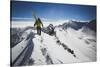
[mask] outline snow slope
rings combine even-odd
[[[85,62],[96,61],[96,50],[95,52],[96,47],[92,48],[93,46],[90,41],[90,44],[88,44],[84,41],[87,39],[85,39],[86,37],[84,36],[84,39],[80,39],[79,36],[82,37],[78,34],[76,33],[83,33],[79,31],[77,31],[75,30],[70,28],[65,31],[61,28],[57,28],[55,29],[56,33],[56,36],[51,36],[43,32],[42,31],[42,35],[41,36],[37,35],[36,34],[34,40],[33,38],[34,46],[35,47],[33,52],[31,56],[32,59],[34,59],[34,64],[32,65],[48,64],[53,64],[66,63],[81,62]],[[91,40],[91,37],[90,38]],[[57,42],[58,41],[60,42]],[[74,52],[71,52],[72,51]]]
[[[84,61],[95,61],[96,59],[96,53],[95,49],[97,48],[94,48],[94,50],[89,47],[94,47],[90,44],[88,44],[85,42],[86,41],[78,38],[79,36],[82,37],[78,34],[81,32],[77,31],[73,30],[74,29],[69,28],[66,33],[64,30],[60,31],[59,30],[58,28],[57,31],[57,37],[60,39],[58,40],[62,40],[60,41],[64,43],[68,45],[66,46],[68,46],[75,51],[76,56],[81,60]],[[87,36],[84,36],[84,40],[86,37]],[[91,40],[91,37],[90,38]],[[96,45],[95,44],[95,46],[96,46]]]
[[[11,48],[11,64],[15,66],[18,65],[22,65],[27,63],[24,62],[27,62],[23,60],[28,60],[28,59],[30,56],[33,49],[33,45],[34,45],[32,41],[32,36],[30,37],[29,35],[34,35],[30,33],[32,33],[31,30],[28,30],[23,33],[27,33],[25,34],[23,34],[23,40],[15,46],[16,47]]]
[[[72,28],[68,27],[67,29],[63,29],[62,27],[55,27],[55,30],[53,30],[57,33],[54,35],[50,35],[44,32],[42,32],[41,36],[40,36],[36,34],[35,35],[36,31],[36,30],[29,29],[24,32],[22,36],[22,37],[26,38],[23,41],[18,44],[13,48],[12,49],[12,62],[21,54],[24,49],[25,47],[30,45],[29,43],[34,43],[30,46],[35,47],[32,49],[31,47],[31,52],[32,52],[29,58],[28,59],[30,60],[26,61],[24,58],[25,63],[21,65],[37,65],[52,64],[56,64],[69,63],[86,62],[96,61],[96,37],[92,35],[90,35],[84,32],[82,32],[82,29],[78,30],[76,30]],[[19,63],[21,62],[18,61],[16,62],[20,62],[15,64],[17,65],[21,64]],[[28,49],[30,49],[29,47],[27,50],[22,53],[26,53]],[[24,55],[21,55],[21,57],[25,57],[23,56],[27,54],[23,54]],[[29,33],[35,33],[33,34],[29,35],[31,34]],[[31,37],[34,35],[34,36],[32,39]],[[28,41],[27,39],[28,37]],[[30,52],[29,53],[30,55]]]

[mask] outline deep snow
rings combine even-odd
[[[30,29],[26,30],[23,34],[22,37],[25,39],[14,47],[10,49],[12,49],[12,64],[13,62],[27,46],[27,44],[30,45],[27,43],[32,42],[33,44],[31,45],[32,48],[32,45],[33,45],[34,48],[33,48],[31,52],[32,52],[29,58],[28,59],[30,60],[25,61],[24,65],[30,65],[31,62],[31,65],[37,65],[50,64],[71,63],[83,62],[87,62],[96,61],[96,37],[92,35],[91,35],[88,33],[82,32],[83,28],[82,28],[78,30],[76,30],[72,28],[63,29],[62,27],[55,27],[55,30],[54,31],[56,32],[54,36],[53,34],[52,36],[44,32],[42,32],[41,36],[40,36],[36,34],[36,30]],[[17,61],[20,62],[15,64],[15,65],[19,65],[19,63],[24,59],[19,60],[21,61]],[[34,38],[29,38],[27,41],[27,36],[28,38],[30,34],[30,37],[32,37]],[[88,30],[89,33],[92,30]],[[25,55],[27,54],[23,54],[22,57]],[[34,37],[32,35],[31,33],[33,33]]]
[[[34,44],[34,48],[35,47],[33,52],[31,56],[32,59],[33,57],[34,61],[34,65],[45,64],[53,64],[66,63],[81,62],[82,62],[96,61],[96,50],[95,52],[96,47],[93,46],[93,43],[92,45],[90,41],[90,44],[88,44],[84,41],[87,39],[85,39],[86,37],[84,36],[84,39],[80,39],[78,38],[82,36],[78,36],[80,35],[76,33],[80,33],[79,31],[75,31],[75,30],[70,28],[65,31],[64,30],[60,28],[57,28],[55,29],[56,33],[56,38],[55,36],[51,36],[47,34],[42,32],[42,35],[41,36],[35,35],[35,38],[33,40]],[[65,49],[64,48],[62,45],[62,44],[57,43],[57,39],[58,41],[59,39],[60,43],[63,43],[68,47]],[[75,56],[72,54],[67,50],[66,49],[70,49],[74,51]],[[48,58],[45,56],[49,55],[50,59],[47,61]],[[88,39],[91,39],[91,37],[88,37]],[[45,49],[43,52],[42,49]],[[44,56],[43,54],[44,52]],[[50,62],[51,61],[53,62]]]

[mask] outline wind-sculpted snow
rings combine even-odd
[[[63,42],[60,46],[58,42],[57,44],[57,40],[55,36],[51,36],[47,34],[42,32],[42,35],[41,36],[35,35],[35,38],[33,40],[34,44],[34,48],[35,47],[33,52],[31,56],[32,59],[33,57],[34,61],[34,65],[47,64],[54,64],[65,63],[80,62],[80,59],[79,61],[76,57],[75,59],[75,55],[73,51],[74,50],[72,50],[64,45]]]
[[[60,41],[66,44],[68,45],[66,46],[68,46],[75,51],[76,56],[81,60],[84,61],[95,61],[96,59],[96,51],[93,51],[97,48],[96,47],[93,49],[89,48],[94,46],[91,45],[93,44],[88,45],[85,41],[78,38],[80,36],[76,34],[81,33],[79,32],[78,32],[70,28],[69,30],[68,28],[66,33],[63,29],[59,28],[57,29],[56,30],[56,35],[59,39]],[[96,46],[96,41],[94,45]],[[86,38],[85,35],[84,38]],[[60,31],[61,30],[63,31]],[[91,40],[91,37],[90,38]],[[90,41],[90,43],[91,43],[91,42]],[[82,54],[84,55],[81,55]],[[82,57],[83,57],[83,58],[82,59]]]
[[[28,30],[23,33],[26,33],[25,37],[22,42],[18,43],[17,45],[12,48],[11,49],[11,65],[14,66],[18,66],[21,65],[19,66],[25,65],[26,65],[26,64],[30,57],[34,47],[34,43],[32,41],[33,36],[34,36],[33,32],[30,32],[30,30]]]
[[[37,34],[35,29],[32,28],[34,27],[31,27],[25,28],[21,37],[23,38],[23,40],[15,46],[11,48],[12,50],[12,62],[17,63],[14,65],[36,65],[53,64],[57,64],[72,63],[83,62],[87,62],[96,61],[96,33],[87,27],[88,28],[83,28],[86,27],[82,24],[79,28],[78,26],[77,30],[72,27],[65,27],[68,25],[65,23],[66,25],[53,26],[52,24],[48,26],[43,28],[41,34],[42,35],[39,35]],[[73,22],[69,23],[73,26],[77,26],[76,21],[73,25]],[[20,55],[20,59],[17,59],[15,62],[14,60]]]
[[[75,56],[74,51],[69,48],[68,47],[68,46],[63,43],[60,42],[60,40],[57,40],[57,42],[59,45],[63,45],[61,46],[70,53],[75,57],[76,57],[76,54]]]

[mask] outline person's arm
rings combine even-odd
[[[43,28],[43,24],[41,20],[39,20],[42,26]]]
[[[36,25],[37,19],[34,24],[34,28]]]

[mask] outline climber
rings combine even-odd
[[[39,17],[38,19],[36,19],[34,26],[37,30],[37,34],[40,35],[41,35],[41,28],[43,27],[43,23],[41,21]]]

